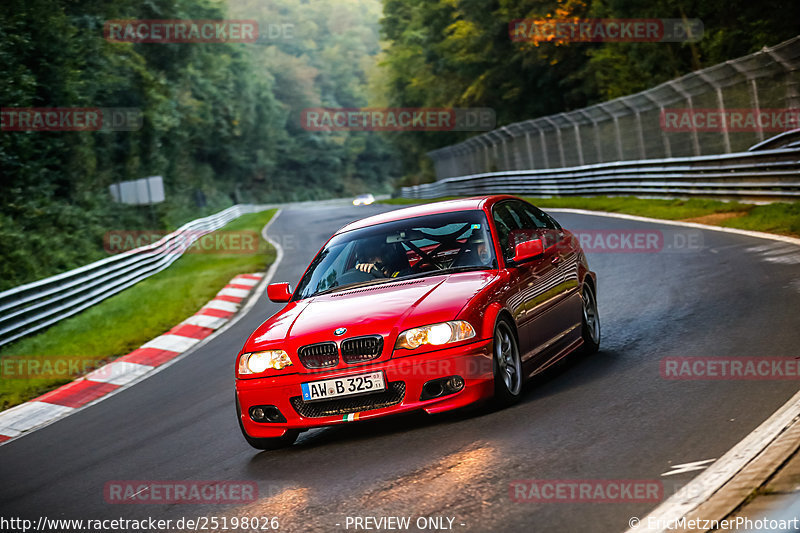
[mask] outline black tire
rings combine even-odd
[[[582,300],[582,337],[584,342],[583,349],[583,353],[588,354],[596,353],[599,349],[601,337],[600,321],[597,306],[596,296],[592,286],[585,282],[581,296]]]
[[[237,420],[241,431],[244,438],[253,448],[261,450],[275,450],[291,446],[296,440],[299,434],[299,430],[287,430],[283,436],[275,438],[257,438],[249,436],[245,430],[241,420],[241,409],[237,398],[235,399]]]
[[[502,318],[496,323],[493,342],[494,401],[500,407],[509,406],[519,401],[521,397],[523,380],[522,365],[515,333],[513,328],[507,319]]]

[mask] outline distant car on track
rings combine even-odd
[[[371,205],[376,200],[372,194],[363,194],[356,197],[352,202],[354,206],[367,205]]]
[[[236,360],[236,409],[243,436],[254,448],[271,449],[292,444],[301,430],[417,410],[433,413],[459,408],[492,397],[503,406],[519,400],[524,381],[577,349],[593,352],[599,349],[600,329],[596,296],[596,275],[590,270],[577,238],[547,214],[516,197],[504,195],[446,201],[396,210],[351,223],[334,234],[311,263],[294,291],[287,282],[268,285],[267,294],[272,301],[289,304],[255,330],[246,342]]]
[[[769,138],[750,147],[747,151],[757,151],[779,149],[788,149],[800,147],[800,128],[795,128],[797,129],[788,130]]]

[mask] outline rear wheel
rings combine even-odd
[[[599,349],[601,334],[600,323],[595,294],[591,285],[584,283],[584,287],[582,293],[582,335],[584,343],[583,351],[587,354],[591,354],[596,353]]]
[[[241,420],[241,410],[238,399],[235,399],[237,420],[241,431],[246,441],[254,448],[261,450],[274,450],[283,448],[293,445],[299,434],[299,430],[287,430],[283,436],[274,438],[257,438],[249,436],[246,432]]]
[[[522,373],[522,366],[515,334],[507,319],[500,319],[495,327],[493,347],[494,355],[493,359],[495,402],[501,406],[508,406],[518,401],[521,396],[523,378]]]

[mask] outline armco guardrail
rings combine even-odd
[[[11,289],[0,293],[0,346],[51,325],[105,299],[166,268],[181,256],[192,243],[203,235],[216,230],[243,214],[264,210],[268,206],[238,205],[213,215],[190,222],[156,242],[121,254],[100,260],[80,268]]]
[[[792,148],[707,156],[615,162],[554,169],[504,171],[447,178],[431,183],[401,189],[401,197],[427,199],[448,196],[507,193],[537,196],[591,195],[626,195],[662,197],[695,196],[757,200],[800,199],[800,148]]]

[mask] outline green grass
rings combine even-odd
[[[42,333],[22,339],[0,350],[0,357],[15,356],[57,359],[76,356],[87,362],[87,367],[96,367],[104,362],[128,353],[153,338],[163,333],[194,313],[215,295],[234,275],[262,271],[274,260],[275,250],[258,236],[258,249],[252,252],[232,254],[186,253],[165,270],[106,300],[73,317],[63,320]],[[69,379],[6,379],[0,374],[0,408],[7,408],[30,399],[71,380]],[[274,214],[275,209],[263,212],[245,215],[231,222],[220,231],[260,231]]]
[[[800,202],[792,203],[777,203],[766,205],[753,206],[744,217],[726,220],[719,224],[723,226],[795,236],[800,236]]]
[[[800,236],[800,202],[759,205],[697,198],[689,199],[644,199],[633,197],[560,197],[556,198],[525,198],[530,202],[544,209],[551,208],[569,208],[622,213],[669,220],[684,220],[728,213],[731,217],[718,220],[699,221],[722,226],[796,236]],[[395,205],[409,205],[444,200],[452,197],[433,200],[418,200],[397,198],[377,202]]]

